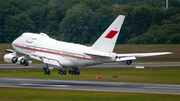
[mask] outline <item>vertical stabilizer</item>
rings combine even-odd
[[[93,50],[105,52],[112,52],[116,43],[116,41],[120,31],[122,25],[125,17],[124,15],[119,15],[114,21],[106,30],[99,38],[91,47]]]

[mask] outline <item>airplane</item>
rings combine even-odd
[[[49,36],[44,33],[38,33],[40,34],[35,33],[25,32],[12,42],[12,46],[15,50],[7,49],[5,51],[10,53],[4,55],[4,61],[8,63],[18,63],[18,62],[22,65],[27,66],[30,64],[26,61],[29,59],[34,59],[40,61],[42,61],[45,65],[43,69],[45,75],[50,75],[49,66],[50,65],[52,65],[62,67],[62,70],[58,70],[58,73],[62,75],[66,75],[66,70],[64,69],[68,69],[68,73],[72,75],[80,75],[80,73],[78,67],[83,67],[95,65],[109,62],[118,61],[116,62],[125,61],[127,65],[131,65],[132,61],[138,59],[142,57],[153,56],[161,55],[172,54],[171,52],[166,52],[144,53],[122,54],[117,54],[113,52],[114,47],[124,20],[125,16],[123,15],[119,15],[112,23],[97,40],[92,46],[86,46],[78,44],[71,43],[60,41],[58,41],[49,37]],[[72,68],[71,70],[68,68]]]

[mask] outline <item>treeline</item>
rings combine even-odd
[[[108,1],[112,4],[118,4],[132,6],[146,5],[154,7],[165,7],[166,4],[166,0],[110,0]],[[168,0],[168,6],[171,7],[180,7],[180,1],[178,0]]]
[[[118,38],[117,43],[126,44],[124,43],[133,44],[180,44],[180,15],[179,0],[171,0],[170,7],[166,10],[164,0],[108,0],[110,1],[104,0],[0,0],[0,43],[10,43],[16,38],[24,32],[31,32],[38,33],[42,32],[48,34],[49,36],[59,40],[78,43],[85,44],[94,43],[97,39],[105,30],[112,22],[118,15],[126,15],[120,34]]]

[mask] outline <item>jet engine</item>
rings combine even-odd
[[[25,61],[27,60],[23,57],[19,57],[18,60],[19,61],[20,59],[20,64],[26,66],[30,65],[29,64],[29,63]]]
[[[11,53],[7,54],[5,54],[3,58],[6,63],[17,63],[18,59],[18,58],[15,57],[15,54]]]
[[[28,66],[30,62],[31,65],[32,61],[29,61],[27,62],[25,57],[23,56],[17,58],[17,56],[16,58],[14,53],[8,53],[10,54],[5,54],[3,59],[4,59],[5,62],[8,63],[20,64],[26,66]]]

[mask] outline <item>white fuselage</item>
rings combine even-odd
[[[22,54],[26,54],[28,58],[28,56],[27,54],[39,55],[37,56],[41,57],[45,56],[55,60],[58,60],[58,63],[52,63],[52,65],[63,66],[78,66],[76,67],[83,66],[87,66],[104,63],[107,62],[111,62],[116,60],[116,54],[111,52],[103,52],[92,50],[91,47],[88,47],[83,45],[71,43],[64,42],[55,40],[42,33],[41,34],[25,33],[24,33],[14,41],[13,41],[12,45],[15,50],[17,53],[16,55]],[[109,55],[111,57],[107,58],[104,58],[96,56],[88,55],[84,53],[89,53]],[[44,61],[40,58],[33,58],[40,61]],[[51,64],[51,63],[52,62],[48,63]]]

